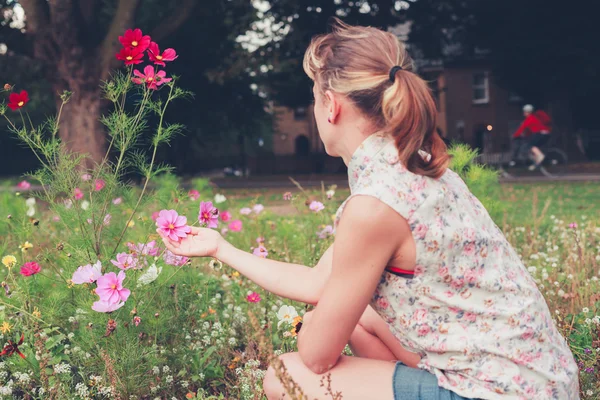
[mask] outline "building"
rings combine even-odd
[[[430,82],[438,104],[438,126],[442,135],[451,141],[457,141],[466,143],[481,151],[490,152],[509,151],[511,134],[516,130],[523,119],[522,112],[523,99],[496,84],[490,67],[480,61],[446,63],[436,66],[422,67],[420,73]]]
[[[425,66],[421,66],[419,72],[430,83],[438,105],[438,125],[441,135],[450,140],[466,143],[482,152],[500,152],[509,150],[511,136],[523,119],[522,110],[523,99],[504,89],[495,83],[491,69],[485,63],[477,61],[457,62]],[[273,145],[274,164],[267,168],[271,171],[304,173],[323,172],[332,173],[344,171],[344,167],[340,160],[327,156],[319,136],[313,113],[313,105],[305,107],[290,108],[281,106],[274,107]]]
[[[273,134],[272,143],[273,155],[263,156],[253,166],[254,173],[261,174],[284,174],[341,173],[346,171],[345,166],[340,158],[334,158],[327,155],[319,136],[317,126],[314,119],[313,108],[312,104],[305,107],[292,108],[281,106],[273,106]]]

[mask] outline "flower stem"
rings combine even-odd
[[[111,254],[114,255],[123,238],[124,235],[128,228],[130,223],[138,209],[141,202],[146,191],[147,187],[152,175],[152,172],[156,156],[158,146],[160,142],[160,136],[162,131],[162,127],[163,121],[167,106],[172,99],[172,94],[174,86],[173,84],[170,90],[169,95],[161,112],[160,119],[157,130],[156,138],[154,142],[154,147],[152,156],[150,164],[147,171],[146,176],[145,182],[139,197],[135,206],[127,222],[124,227],[118,240]]]

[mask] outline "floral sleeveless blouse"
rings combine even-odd
[[[371,303],[404,347],[422,356],[419,367],[436,375],[440,386],[468,398],[491,399],[579,399],[577,365],[564,339],[556,329],[544,298],[518,256],[482,205],[455,173],[449,170],[438,180],[410,173],[398,160],[398,154],[392,138],[373,134],[364,141],[354,154],[348,166],[351,195],[337,211],[336,225],[348,200],[357,195],[373,196],[392,208],[409,222],[417,250],[415,276],[407,279],[384,271]]]

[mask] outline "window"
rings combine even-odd
[[[473,90],[473,96],[472,100],[474,104],[485,104],[489,103],[489,78],[487,72],[477,72],[473,74],[473,82],[472,86]]]
[[[294,109],[294,119],[297,120],[305,120],[307,116],[307,111],[306,107],[298,107]]]

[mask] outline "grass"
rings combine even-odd
[[[226,266],[209,265],[209,260],[196,259],[184,267],[167,266],[160,257],[152,261],[164,269],[155,282],[141,288],[136,287],[134,279],[142,273],[129,271],[125,286],[132,289],[132,297],[123,308],[112,314],[95,313],[89,309],[96,296],[84,285],[69,285],[61,276],[70,277],[78,266],[89,262],[81,249],[79,228],[65,230],[45,204],[38,203],[34,218],[26,217],[25,196],[2,190],[0,197],[0,256],[11,254],[19,257],[19,263],[36,259],[42,267],[40,275],[28,278],[18,275],[19,264],[10,271],[1,266],[0,278],[10,286],[9,298],[0,291],[0,325],[5,321],[11,328],[0,335],[3,342],[24,332],[25,342],[22,348],[27,360],[15,356],[3,359],[0,365],[0,393],[10,393],[17,398],[44,398],[38,394],[41,387],[56,398],[174,398],[263,400],[261,385],[264,372],[275,354],[295,350],[295,340],[287,323],[278,328],[276,312],[282,304],[291,304],[301,315],[304,305],[281,300],[257,287]],[[562,333],[566,336],[583,372],[581,376],[582,399],[598,399],[598,353],[594,341],[600,341],[600,328],[591,321],[600,312],[598,273],[600,266],[600,227],[598,215],[600,188],[595,184],[567,183],[526,185],[504,184],[496,194],[505,211],[496,218],[540,285]],[[315,233],[324,225],[332,223],[331,216],[348,194],[348,189],[338,189],[332,200],[326,200],[325,187],[320,190],[294,190],[294,201],[284,201],[282,190],[224,190],[227,201],[218,206],[244,222],[243,232],[228,232],[226,238],[239,248],[250,251],[256,244],[256,237],[264,237],[270,258],[313,266],[333,239],[318,240]],[[197,213],[197,202],[175,189],[174,181],[159,185],[137,217],[125,241],[144,242],[154,239],[152,211],[172,206],[192,220]],[[107,231],[108,248],[135,202],[136,193],[126,193],[121,205],[111,205],[112,222]],[[200,200],[208,200],[215,194],[203,180],[193,185],[201,194]],[[259,215],[242,216],[239,209],[262,203],[266,209]],[[317,214],[309,212],[305,205],[312,200],[322,201],[327,209]],[[257,291],[263,300],[253,305],[246,300],[247,292]],[[19,247],[26,239],[35,245],[30,252],[21,254]],[[104,269],[113,270],[109,256],[101,256]],[[142,319],[138,327],[132,320],[133,312]],[[109,331],[111,320],[116,321],[117,329]],[[579,224],[576,230],[567,226],[574,222]],[[67,366],[72,374],[60,373]],[[38,314],[43,323],[30,316]],[[123,244],[118,251],[128,251]]]

